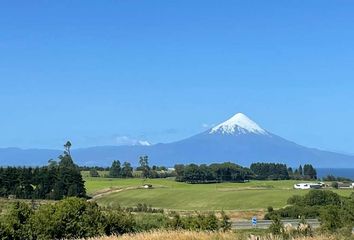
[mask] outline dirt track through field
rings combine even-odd
[[[127,187],[127,188],[111,189],[105,189],[94,195],[92,197],[89,201],[93,201],[98,199],[104,196],[114,193],[122,192],[123,191],[136,189],[139,187]]]

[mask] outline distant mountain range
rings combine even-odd
[[[186,139],[179,141],[170,143],[149,145],[150,144],[143,144],[131,146],[101,146],[77,149],[73,149],[72,152],[74,159],[79,165],[88,165],[109,166],[113,160],[117,159],[122,162],[128,161],[137,166],[139,156],[148,154],[151,165],[156,165],[173,166],[178,163],[209,163],[229,161],[245,166],[249,166],[253,162],[276,162],[285,163],[291,166],[297,166],[300,164],[310,163],[317,167],[354,168],[354,156],[347,155],[305,147],[292,142],[275,135],[265,130],[242,113],[238,113],[226,121],[209,130]],[[17,148],[0,148],[0,165],[20,165],[35,166],[47,164],[49,159],[55,159],[63,152],[59,150],[41,149],[31,149],[25,150]]]

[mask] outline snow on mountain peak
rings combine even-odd
[[[143,140],[139,140],[136,145],[147,146],[151,146],[151,143],[147,141]]]
[[[253,121],[247,117],[247,116],[242,113],[237,113],[232,117],[224,122],[218,125],[211,129],[209,133],[211,134],[216,133],[236,135],[240,134],[244,134],[251,133],[256,134],[267,135],[268,133]]]

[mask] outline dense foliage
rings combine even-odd
[[[278,216],[284,218],[297,218],[301,217],[308,218],[320,218],[322,230],[332,232],[342,230],[350,232],[354,225],[354,193],[349,197],[342,197],[332,191],[324,190],[312,190],[303,196],[296,195],[288,199],[288,204],[292,205],[278,210],[273,210],[268,212],[265,217],[267,219],[273,219]]]
[[[91,166],[79,166],[79,170],[82,171],[89,171],[93,170],[100,171],[109,171],[110,168],[108,167]]]
[[[287,202],[290,206],[274,211],[269,212],[264,218],[271,219],[275,215],[279,215],[280,217],[287,218],[298,218],[299,216],[303,216],[306,218],[316,218],[320,216],[321,208],[325,206],[341,206],[344,201],[339,195],[331,191],[327,190],[310,190],[307,194],[303,196],[295,195],[289,198]]]
[[[0,196],[5,197],[14,196],[12,197],[27,199],[53,199],[57,200],[67,196],[86,197],[86,192],[83,179],[79,170],[72,160],[70,153],[70,148],[67,143],[63,155],[59,156],[59,162],[54,161],[50,161],[48,166],[37,168],[14,167],[0,168]]]
[[[287,165],[278,163],[254,163],[249,167],[255,175],[255,178],[259,180],[277,180],[300,179],[317,179],[317,172],[311,164],[305,164],[303,168],[300,164],[299,168],[294,171],[290,166],[288,169]]]
[[[250,169],[242,167],[234,163],[226,162],[226,163],[206,165],[207,164],[198,165],[194,164],[184,165],[175,165],[176,177],[176,181],[191,183],[201,183],[224,182],[226,181],[231,182],[240,182],[251,179],[253,174]]]
[[[92,177],[100,177],[100,175],[98,171],[99,170],[92,168],[94,169],[89,170],[89,176]]]
[[[150,167],[149,162],[148,156],[141,156],[139,162],[140,165],[136,168],[136,171],[134,175],[135,177],[148,178],[161,178],[174,177],[175,175],[174,171],[169,171],[166,167],[162,166],[158,166],[152,165],[154,166]]]
[[[295,172],[284,164],[272,163],[252,163],[249,169],[230,162],[226,162],[224,163],[207,165],[203,164],[199,165],[193,164],[184,165],[180,164],[175,165],[176,181],[191,183],[204,183],[227,182],[243,182],[251,179],[264,180],[276,180],[299,179],[316,179],[316,171],[309,163],[304,166],[305,172],[301,165]]]
[[[303,173],[302,177],[305,179],[317,179],[317,172],[311,164],[305,164],[303,168]]]
[[[0,239],[18,240],[53,239],[67,239],[86,238],[104,235],[117,235],[141,231],[148,231],[154,229],[181,229],[214,231],[219,230],[228,230],[230,226],[229,218],[223,213],[220,220],[213,214],[204,215],[200,214],[196,215],[182,217],[177,214],[170,216],[163,214],[132,214],[122,209],[102,209],[95,203],[77,198],[66,198],[66,199],[50,204],[41,205],[38,209],[33,209],[24,202],[17,202],[12,205],[0,219]]]
[[[268,179],[273,180],[281,180],[290,179],[287,166],[285,164],[271,163],[254,163],[252,164],[251,164],[250,168],[253,172],[255,174],[255,178],[260,180],[264,180]]]
[[[341,176],[337,177],[332,175],[328,175],[322,178],[324,179],[321,180],[325,181],[332,182],[352,182],[353,180],[349,178],[345,177],[339,177]]]
[[[133,168],[132,168],[130,163],[126,162],[123,163],[123,166],[121,166],[121,164],[119,160],[116,160],[112,162],[112,165],[110,169],[109,170],[109,174],[108,176],[112,178],[128,178],[133,177]]]

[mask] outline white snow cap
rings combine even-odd
[[[151,146],[151,143],[147,141],[143,140],[139,140],[136,145],[147,146]]]
[[[268,133],[253,121],[247,117],[247,116],[242,113],[238,113],[233,116],[233,117],[211,129],[210,134],[216,133],[227,134],[235,135],[252,133],[255,134],[268,135]]]

